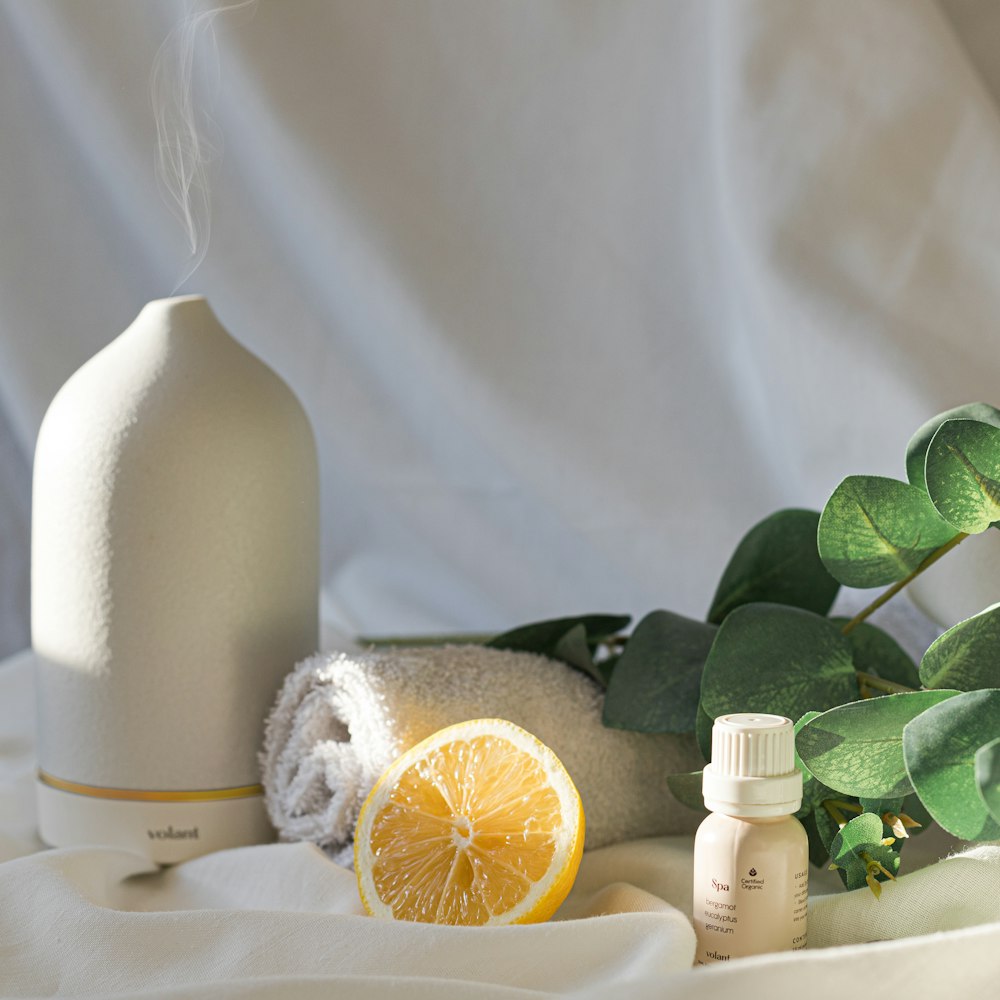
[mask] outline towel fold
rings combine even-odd
[[[362,804],[381,774],[399,754],[442,727],[478,717],[506,718],[532,733],[558,755],[581,793],[586,819],[587,849],[645,836],[692,832],[701,818],[672,798],[665,781],[668,774],[696,769],[703,764],[693,737],[626,732],[602,726],[603,693],[593,681],[565,664],[536,655],[468,645],[435,648],[402,649],[354,654],[318,655],[303,662],[287,677],[267,723],[262,765],[268,815],[284,841],[310,841],[327,849],[339,863],[350,864],[353,833]]]

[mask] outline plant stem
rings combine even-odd
[[[890,587],[843,626],[842,633],[847,635],[858,625],[864,621],[874,612],[904,588],[914,579],[968,536],[966,532],[959,532],[954,537],[932,552],[907,576]]]
[[[878,677],[872,674],[860,671],[856,671],[857,678],[860,683],[870,688],[881,691],[888,694],[913,692],[915,689],[895,682]]]
[[[828,799],[823,801],[823,805],[833,820],[837,823],[840,828],[844,827],[848,821],[841,810],[845,810],[859,814],[862,812],[860,805],[849,803],[840,800]]]
[[[355,641],[358,646],[378,648],[439,646],[457,644],[484,644],[494,637],[497,633],[481,634],[462,633],[458,634],[405,636],[358,636]]]

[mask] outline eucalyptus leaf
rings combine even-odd
[[[828,613],[839,589],[839,583],[829,574],[819,557],[816,540],[819,512],[802,509],[785,509],[777,511],[754,526],[739,543],[724,571],[711,605],[707,621],[719,624],[735,607],[754,602],[769,602],[801,607],[821,615]]]
[[[840,582],[852,587],[865,588],[890,584],[906,577],[939,547],[952,539],[957,532],[941,517],[923,491],[907,483],[884,477],[870,476],[848,476],[837,488],[828,500],[820,519],[818,533],[819,554],[828,571]]]
[[[929,708],[906,725],[903,734],[904,758],[911,783],[929,813],[940,826],[957,837],[967,840],[996,839],[1000,834],[1000,824],[992,818],[980,793],[976,778],[975,758],[979,748],[995,739],[1000,731],[1000,690],[991,689],[962,693]]]
[[[927,688],[951,688],[966,691],[988,688],[1000,688],[1000,604],[995,604],[976,615],[958,623],[938,637],[926,651],[921,661],[919,672],[921,683]]]
[[[839,706],[809,721],[797,735],[796,748],[805,766],[814,777],[843,794],[880,799],[904,796],[912,790],[903,755],[903,733],[905,725],[925,710],[958,693],[953,691],[920,691],[869,699]]]
[[[896,837],[896,843],[892,845],[894,850],[900,852],[909,836],[911,831],[900,819],[901,814],[906,813],[904,805],[908,800],[917,801],[917,797],[912,794],[906,797],[884,798],[871,798],[861,797],[859,801],[864,811],[873,813],[881,817],[888,831],[887,835]],[[920,827],[913,827],[911,832],[916,832]]]
[[[994,820],[1000,823],[1000,737],[981,746],[975,755],[975,775],[977,786],[989,813]]]
[[[966,418],[1000,427],[1000,410],[986,403],[975,402],[966,404],[944,411],[922,425],[911,439],[907,447],[906,458],[907,479],[913,485],[926,491],[925,466],[927,451],[934,434],[945,421],[952,419]]]
[[[913,660],[889,634],[874,624],[865,621],[856,625],[847,636],[851,647],[854,666],[857,671],[873,674],[881,678],[915,689],[922,687],[917,667]],[[839,625],[845,624],[850,620],[845,617],[835,617],[830,620]]]
[[[666,611],[654,611],[643,618],[634,629],[608,683],[603,712],[604,726],[644,732],[689,733],[695,730],[702,669],[717,630],[715,626]]]
[[[700,770],[695,772],[667,775],[667,784],[672,794],[680,803],[689,808],[698,811],[705,812],[702,788],[703,772]]]
[[[824,805],[820,805],[814,812],[814,819],[826,850],[826,858],[830,857],[833,842],[840,829],[839,824]]]
[[[907,830],[910,837],[918,836],[934,825],[934,820],[920,800],[918,795],[914,793],[905,798],[901,811],[918,825]]]
[[[870,848],[881,843],[884,825],[880,818],[869,811],[856,816],[840,829],[832,844],[831,859],[836,864],[840,864],[849,854]]]
[[[865,885],[870,874],[880,882],[888,877],[883,872],[870,868],[875,861],[894,876],[898,870],[900,861],[898,853],[882,843],[884,835],[884,825],[880,817],[866,812],[850,820],[835,837],[831,849],[831,860],[837,866],[848,889],[860,888]]]
[[[925,467],[927,493],[941,516],[957,530],[971,534],[981,532],[1000,519],[1000,428],[976,420],[955,419],[944,422],[934,435],[928,448]]]
[[[582,623],[574,626],[560,638],[553,648],[551,657],[575,667],[590,676],[602,685],[606,684],[606,675],[594,661],[590,646],[587,641],[586,627]]]
[[[836,794],[834,790],[825,785],[813,776],[804,765],[796,749],[794,755],[795,766],[803,773],[802,805],[795,815],[801,818],[821,806],[822,801]],[[794,731],[796,736],[808,722],[822,714],[817,711],[811,711],[804,714],[794,725]]]
[[[592,655],[598,645],[625,628],[631,620],[629,616],[595,614],[546,620],[527,624],[493,637],[485,645],[492,648],[531,652],[562,661],[583,671],[600,683],[605,684],[605,671],[594,663]],[[580,643],[581,629],[584,642],[590,655],[583,656]]]
[[[830,857],[830,846],[838,828],[823,808],[818,808],[802,816],[800,820],[807,834],[809,845],[809,857],[812,864],[817,867],[825,867]]]
[[[808,711],[826,709],[858,697],[858,690],[849,643],[837,627],[827,619],[806,610],[768,603],[743,605],[733,611],[720,626],[702,672],[701,707],[711,718],[735,712],[755,712],[779,714],[797,720]]]
[[[900,852],[906,840],[931,825],[933,821],[920,804],[917,795],[912,793],[903,798],[875,799],[861,797],[859,801],[864,811],[874,813],[882,818],[886,826],[897,839],[894,849]]]
[[[861,796],[859,802],[863,810],[881,816],[888,812],[898,814],[902,809],[905,797],[901,796],[886,798],[879,797],[873,798]]]
[[[712,733],[714,724],[714,717],[708,714],[700,702],[699,703],[695,723],[695,730],[696,740],[703,757],[706,762],[711,760]]]

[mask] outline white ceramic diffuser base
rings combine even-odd
[[[37,786],[39,832],[43,842],[52,845],[104,845],[135,851],[160,864],[175,864],[214,850],[273,841],[274,834],[266,815],[263,797],[259,794],[220,800],[179,802],[112,800],[60,790],[39,779]]]
[[[158,862],[171,863],[216,849],[273,840],[260,795],[258,755],[266,717],[286,673],[318,647],[318,473],[314,441],[306,414],[287,384],[227,333],[202,297],[190,296],[149,303],[131,326],[69,378],[52,402],[41,427],[35,454],[32,530],[32,642],[36,656],[40,834],[45,842],[58,847],[103,844],[133,849]]]

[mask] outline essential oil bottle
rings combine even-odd
[[[808,879],[808,842],[806,832],[794,815],[801,805],[802,775],[794,763],[794,732],[791,720],[775,715],[750,713],[720,716],[713,725],[711,762],[703,771],[703,798],[711,814],[702,823],[695,838],[693,916],[697,939],[696,964],[703,965],[757,954],[805,948],[807,937]]]

